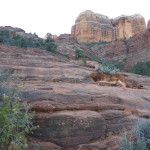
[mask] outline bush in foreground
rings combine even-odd
[[[135,139],[133,139],[129,136],[131,135],[127,135],[125,132],[122,136],[122,147],[118,150],[149,150],[145,139],[142,137],[143,138],[135,137]]]
[[[23,102],[20,98],[20,94],[19,90],[20,88],[17,84],[13,83],[14,84],[10,83],[7,79],[7,81],[3,82],[0,83],[0,98],[1,96],[0,103],[0,149],[3,150],[15,150],[13,149],[22,150],[28,147],[27,143],[26,134],[31,133],[33,129],[37,128],[32,124],[33,114],[33,112],[30,112],[30,107],[27,103]],[[4,81],[4,79],[0,80],[0,81]]]
[[[120,150],[149,150],[150,148],[150,119],[139,119],[137,123],[133,129],[133,133],[129,135],[128,135],[125,133],[123,134],[122,139],[122,148],[121,146]]]

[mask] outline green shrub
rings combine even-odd
[[[56,53],[56,49],[57,47],[55,43],[54,39],[53,39],[49,36],[48,36],[45,41],[45,49],[54,53]]]
[[[150,119],[139,119],[136,125],[134,126],[133,131],[130,135],[128,135],[125,133],[123,134],[122,139],[122,148],[121,146],[120,150],[149,150],[150,148]]]
[[[7,45],[14,46],[23,47],[25,48],[30,47],[34,47],[32,48],[37,47],[43,49],[45,49],[49,51],[54,51],[56,48],[57,47],[55,43],[54,39],[52,39],[49,35],[46,40],[40,38],[34,33],[33,35],[35,38],[32,37],[28,38],[24,36],[18,35],[17,34],[12,32],[8,30],[0,30],[0,42],[1,42]]]
[[[48,36],[46,40],[39,38],[37,34],[35,33],[30,35],[34,36],[29,38],[28,38],[24,36],[18,35],[17,34],[12,32],[8,30],[0,30],[0,42],[6,45],[13,46],[21,47],[26,48],[37,48],[44,49],[51,52],[55,54],[58,54],[64,57],[69,58],[69,55],[65,54],[63,54],[59,52],[56,50],[57,46],[55,43],[54,39],[51,38],[51,35]]]
[[[147,67],[150,68],[150,61],[147,61],[146,64]]]
[[[133,73],[143,75],[150,76],[150,61],[146,62],[139,62],[136,64],[135,64],[133,68],[128,71],[131,73]]]
[[[17,41],[18,47],[22,47],[26,48],[27,46],[27,40],[23,37],[19,37]]]
[[[101,62],[101,64],[97,70],[97,71],[106,73],[110,74],[114,74],[121,71],[120,70],[120,69],[116,67],[114,63],[111,61],[110,61],[106,60],[108,61],[104,60],[99,61]]]
[[[78,49],[75,51],[75,55],[76,59],[83,58],[85,57],[84,53],[82,53],[84,52]]]
[[[107,73],[113,74],[119,72],[123,71],[124,67],[124,63],[120,62],[116,62],[112,60],[106,60],[93,57],[90,57],[90,60],[95,61],[96,61],[101,64],[97,70],[97,71]]]
[[[82,58],[82,60],[83,64],[87,64],[87,58],[83,57],[85,58]]]
[[[150,119],[139,119],[135,127],[134,126],[134,131],[140,138],[144,138],[149,140],[150,142]]]
[[[118,150],[149,150],[148,146],[147,145],[146,140],[142,137],[143,138],[135,137],[135,139],[133,139],[132,135],[127,135],[125,132],[122,136],[122,145],[120,149]]]
[[[125,63],[119,62],[115,62],[114,64],[116,68],[117,68],[121,71],[123,71],[125,65],[123,64]]]
[[[0,36],[2,40],[3,38],[2,42],[7,38],[9,37],[9,30],[0,30]]]
[[[25,149],[28,145],[27,144],[26,134],[31,133],[33,129],[37,128],[32,124],[33,115],[33,112],[30,111],[30,106],[26,103],[22,101],[20,97],[21,95],[20,88],[17,84],[13,83],[10,83],[9,80],[6,79],[4,75],[0,77],[0,78],[2,82],[0,84],[0,149],[3,150],[15,150],[13,149],[21,150]]]
[[[99,62],[97,63],[102,63],[103,60],[98,58],[92,57],[90,57],[90,60],[95,61]]]
[[[66,54],[60,53],[60,55],[69,59],[69,54]]]
[[[112,41],[109,42],[105,41],[99,41],[101,42],[96,42],[86,43],[87,46],[91,48],[92,47],[96,45],[105,45],[111,43]]]

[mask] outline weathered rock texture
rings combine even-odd
[[[127,70],[128,69],[132,67],[132,66],[138,62],[145,62],[150,60],[150,28],[147,28],[146,30],[126,40],[127,39],[122,40],[118,40],[105,45],[96,45],[91,48],[92,49],[86,49],[88,50],[84,52],[90,57],[96,57],[100,59],[104,59],[113,60],[120,62],[123,62],[125,65]]]
[[[75,36],[71,34],[61,34],[56,38],[58,39],[56,39],[58,43],[67,43],[65,42],[69,43],[67,42],[72,43],[70,42],[74,43],[78,41],[77,40]]]
[[[76,37],[74,35],[70,34],[61,34],[57,37],[56,42],[58,46],[57,48],[59,52],[60,51],[62,53],[68,54],[72,59],[72,57],[75,58],[75,52],[77,49],[85,51],[86,49],[87,51],[87,46],[78,42]]]
[[[131,37],[145,30],[146,28],[145,20],[144,17],[138,14],[134,14],[136,15],[128,16],[121,16],[116,18],[112,20],[113,25],[116,27],[116,31],[117,35],[116,34],[116,39],[123,39]]]
[[[149,21],[148,19],[147,28],[150,28],[150,20]]]
[[[115,29],[112,25],[111,20],[106,16],[98,14],[94,14],[93,12],[88,10],[89,11],[82,12],[77,18],[75,24],[72,28],[72,29],[71,33],[76,36],[79,41],[82,42],[91,42],[106,41],[110,41],[115,40],[116,35],[115,30]]]
[[[94,84],[96,84],[104,86],[112,86],[125,87],[139,89],[143,89],[143,86],[134,80],[130,80],[127,78],[128,76],[120,74],[116,73],[118,74],[107,74],[100,72],[95,72],[91,74],[90,77],[92,77],[95,82]]]
[[[94,150],[96,149],[107,150],[116,146],[116,136],[121,129],[126,127],[129,128],[134,124],[138,117],[145,116],[145,111],[147,116],[149,116],[150,104],[150,78],[141,76],[140,75],[126,74],[126,78],[134,80],[143,86],[143,89],[136,89],[121,87],[102,86],[93,84],[93,80],[90,76],[95,70],[87,67],[81,66],[76,63],[58,55],[54,55],[46,51],[38,49],[26,49],[0,45],[0,73],[8,71],[13,74],[17,75],[18,74],[21,81],[25,82],[25,91],[23,94],[23,100],[32,104],[32,109],[36,111],[34,123],[41,126],[34,132],[32,136],[38,139],[42,150],[49,150],[53,149],[58,150],[88,150],[86,149]],[[30,150],[35,150],[32,146]]]
[[[83,12],[76,18],[75,25],[72,27],[71,34],[75,35],[80,42],[91,42],[108,41],[112,41],[117,39],[121,39],[128,38],[146,29],[146,26],[144,18],[142,16],[138,14],[130,16],[121,16],[114,19],[110,19],[106,16],[99,14],[93,13],[92,11],[88,10],[87,10]]]

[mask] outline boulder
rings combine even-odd
[[[96,112],[92,111],[59,111],[61,112],[56,112],[50,115],[49,113],[39,114],[37,114],[35,119],[37,124],[41,127],[33,133],[35,137],[39,137],[45,140],[46,141],[50,141],[55,143],[63,147],[75,146],[84,143],[88,142],[93,139],[101,138],[105,138],[105,133],[106,125],[104,120],[100,114]]]

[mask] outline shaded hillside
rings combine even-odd
[[[87,51],[88,54],[90,52],[90,56],[93,53],[94,57],[111,60],[119,61],[125,63],[126,69],[130,68],[138,62],[145,62],[150,60],[150,30],[149,28],[143,32],[132,37],[126,40],[127,39],[122,40],[118,40],[102,46],[96,45],[91,48],[92,53],[91,51]]]

